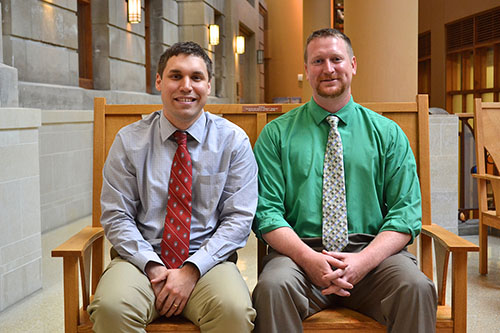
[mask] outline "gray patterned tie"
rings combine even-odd
[[[323,183],[323,244],[326,250],[331,251],[342,251],[348,242],[347,214],[346,205],[343,160],[343,151],[341,137],[337,127],[339,118],[333,115],[330,115],[326,118],[331,127],[326,147],[324,160]]]

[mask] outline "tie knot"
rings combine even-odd
[[[338,123],[339,119],[338,117],[333,115],[328,115],[330,116],[326,116],[328,117],[326,118],[328,122],[332,128],[337,128]]]
[[[186,132],[180,131],[176,131],[174,134],[174,136],[176,140],[178,145],[181,146],[186,146],[187,140],[187,136]]]

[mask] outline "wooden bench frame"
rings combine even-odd
[[[429,143],[429,133],[427,96],[419,95],[416,102],[402,103],[368,103],[364,105],[398,122],[409,138],[417,161],[422,191],[423,227],[420,242],[420,253],[421,269],[429,278],[433,278],[432,239],[434,239],[437,267],[437,283],[439,300],[437,332],[466,332],[467,286],[467,251],[479,251],[477,246],[436,225],[431,224],[430,197]],[[110,147],[118,130],[126,124],[140,119],[143,115],[161,109],[163,105],[108,105],[104,98],[96,98],[94,102],[94,140],[92,225],[85,228],[52,251],[52,257],[63,257],[65,332],[92,332],[92,326],[85,309],[92,297],[104,268],[104,233],[100,224],[100,196],[102,184],[102,167]],[[222,116],[237,124],[245,130],[253,144],[266,123],[297,106],[297,104],[269,105],[214,104],[205,106],[205,110]],[[304,331],[326,332],[337,331],[369,332],[386,331],[384,326],[361,314],[345,308],[332,308],[320,312],[304,320]],[[147,332],[167,332],[200,331],[197,327],[181,318],[168,319],[162,318],[147,326]],[[445,298],[447,271],[450,253],[452,253],[452,306],[445,305]],[[259,242],[258,259],[259,272],[262,266],[260,261],[265,254],[265,246]]]
[[[475,107],[474,111],[475,121],[474,127],[476,147],[476,155],[477,173],[472,176],[477,179],[478,191],[479,215],[479,244],[480,250],[479,259],[479,274],[487,274],[488,270],[488,227],[500,229],[500,176],[494,174],[494,169],[500,168],[500,144],[498,139],[498,135],[500,127],[500,102],[483,102],[479,97],[475,101]],[[488,208],[488,182],[490,185],[493,196],[495,209]],[[486,161],[488,160],[494,164],[487,169]]]

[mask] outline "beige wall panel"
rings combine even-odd
[[[308,37],[313,31],[320,29],[330,27],[330,1],[320,0],[307,0],[303,2],[303,33],[302,49],[303,51]],[[312,90],[306,78],[305,71],[303,68],[304,75],[303,80],[302,101],[306,102],[312,97]],[[300,60],[303,63],[303,55]]]
[[[302,6],[302,0],[292,0],[288,1],[274,0],[267,1],[268,7],[269,37],[266,54],[268,61],[268,67],[269,83],[266,89],[267,102],[271,102],[274,97],[302,96],[302,84],[297,79],[297,75],[304,73],[303,59]],[[303,86],[308,84],[304,81]]]
[[[359,102],[375,101],[414,101],[417,90],[417,45],[418,23],[418,4],[417,0],[406,1],[392,0],[366,1],[362,0],[350,0],[345,2],[345,32],[351,38],[358,65],[357,74],[353,81],[352,90],[355,100]]]

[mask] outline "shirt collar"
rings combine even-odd
[[[186,131],[189,135],[199,143],[201,142],[206,123],[206,116],[203,110],[200,116]],[[171,137],[174,132],[178,130],[164,115],[163,111],[160,111],[161,116],[160,117],[160,131],[161,139],[163,142]]]
[[[312,96],[309,105],[311,111],[312,117],[318,126],[327,116],[333,114],[324,109],[315,102]],[[344,124],[348,124],[349,120],[354,109],[356,104],[353,100],[352,95],[349,101],[346,105],[336,112],[334,113]]]

